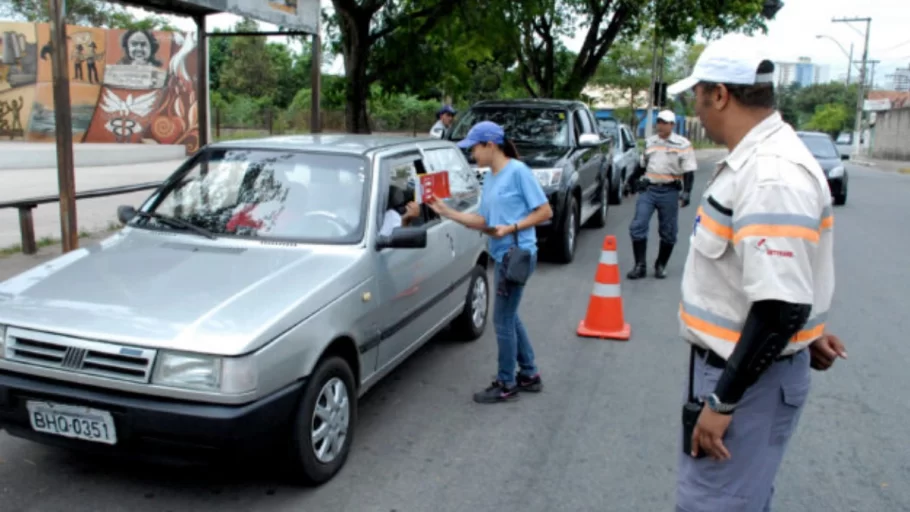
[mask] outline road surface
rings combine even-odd
[[[481,340],[471,344],[441,339],[427,345],[362,400],[356,441],[346,467],[334,480],[317,490],[289,487],[263,467],[225,467],[191,471],[89,459],[83,456],[0,435],[0,508],[5,512],[325,511],[378,512],[592,511],[643,512],[668,511],[673,509],[679,416],[688,351],[676,335],[680,276],[695,204],[684,210],[680,220],[681,244],[671,261],[668,280],[623,281],[626,317],[633,327],[631,342],[581,340],[573,334],[585,310],[604,234],[617,234],[623,274],[633,263],[626,230],[634,207],[630,200],[611,209],[607,229],[582,231],[577,260],[567,267],[543,263],[529,285],[521,311],[535,345],[546,386],[543,394],[523,396],[516,404],[484,406],[471,402],[471,395],[495,374],[495,343],[491,326]],[[836,210],[837,294],[829,327],[848,344],[849,360],[840,362],[827,374],[814,373],[810,400],[777,481],[775,511],[891,512],[910,509],[910,452],[906,437],[910,422],[909,319],[902,304],[910,289],[908,219],[910,177],[852,166],[849,204]],[[703,157],[695,191],[702,192],[712,164]],[[657,243],[649,248],[651,268]]]

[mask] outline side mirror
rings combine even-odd
[[[377,248],[381,250],[385,248],[400,248],[404,249],[411,248],[425,248],[427,245],[427,235],[425,229],[414,227],[400,227],[394,229],[390,236],[380,236],[377,242]]]
[[[123,206],[119,206],[117,210],[117,215],[118,219],[121,223],[125,225],[136,216],[136,209],[132,206],[125,205]]]
[[[841,159],[841,160],[846,161],[850,159],[850,155],[847,153],[843,153],[840,155]]]
[[[584,147],[592,147],[600,145],[602,143],[601,138],[596,134],[587,133],[579,135],[579,146]]]

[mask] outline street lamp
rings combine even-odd
[[[816,36],[817,39],[821,39],[825,38],[830,40],[837,44],[844,54],[844,55],[848,57],[848,65],[846,81],[846,85],[849,86],[850,82],[852,66],[854,65],[853,58],[854,45],[851,41],[849,54],[846,50],[838,41],[830,36],[821,34]]]

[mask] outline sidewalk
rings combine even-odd
[[[910,161],[887,160],[871,158],[872,157],[861,156],[861,157],[849,160],[850,163],[889,172],[895,172],[905,174],[910,174]]]
[[[40,248],[36,254],[32,255],[25,255],[20,252],[12,254],[0,253],[0,283],[8,279],[55,258],[62,254],[62,247],[60,243],[55,243]],[[80,248],[99,242],[116,233],[111,231],[104,231],[80,238],[79,243]]]

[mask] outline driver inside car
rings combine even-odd
[[[389,188],[388,206],[384,216],[380,231],[380,236],[390,236],[393,230],[398,227],[409,226],[413,220],[420,216],[420,208],[414,200],[414,191],[410,189],[406,192],[403,188],[391,184]]]

